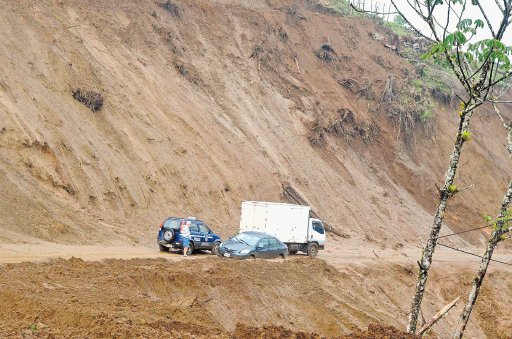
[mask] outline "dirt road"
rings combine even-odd
[[[41,242],[36,244],[8,244],[0,243],[0,263],[18,263],[26,261],[35,262],[42,262],[52,259],[61,258],[68,259],[73,257],[88,261],[108,259],[159,258],[178,260],[182,259],[180,255],[159,252],[156,244],[143,246],[67,245]],[[378,262],[384,262],[406,264],[414,264],[419,257],[420,253],[419,247],[409,246],[405,247],[401,246],[390,246],[386,248],[373,244],[366,244],[362,245],[353,241],[330,241],[327,246],[326,250],[320,252],[319,257],[335,267],[351,264]],[[435,262],[466,264],[471,267],[480,262],[480,258],[438,246],[435,256]],[[501,249],[495,253],[494,259],[512,264],[512,250]],[[481,256],[482,249],[475,247],[456,247]],[[209,257],[208,251],[194,256],[188,260],[203,259]],[[495,263],[502,270],[511,270],[512,266]]]
[[[370,323],[382,323],[404,328],[410,294],[416,278],[416,263],[420,248],[398,246],[387,248],[349,241],[331,241],[315,261],[303,255],[290,256],[288,260],[250,261],[239,262],[221,259],[204,252],[185,258],[178,254],[159,252],[157,246],[93,246],[33,244],[0,244],[0,302],[6,310],[0,318],[0,336],[15,336],[20,334],[93,337],[102,336],[162,336],[167,334],[228,337],[236,333],[255,333],[242,326],[274,326],[268,331],[281,338],[287,330],[295,336],[297,331],[315,332],[325,336],[345,335],[357,330],[365,330]],[[440,247],[435,256],[435,264],[424,308],[425,317],[429,317],[458,295],[465,297],[474,271],[478,266],[479,258]],[[506,309],[511,297],[501,289],[492,291],[493,284],[511,284],[512,266],[493,263],[482,295],[486,302],[478,304],[468,331],[475,337],[498,337],[512,334],[510,315]],[[460,309],[461,305],[433,329],[434,333],[442,337],[449,335]],[[512,261],[512,252],[499,250],[494,259],[506,262]],[[478,249],[466,248],[468,252],[478,253]]]
[[[300,254],[285,260],[232,261],[202,253],[186,259],[176,254],[160,253],[153,247],[56,246],[51,251],[42,246],[0,245],[0,300],[3,310],[0,316],[0,336],[13,337],[24,335],[68,337],[128,336],[159,337],[166,336],[229,337],[237,333],[257,333],[245,327],[270,326],[271,337],[294,337],[298,331],[333,337],[366,329],[370,323],[382,323],[404,328],[410,294],[416,279],[415,261],[419,249],[412,248],[393,250],[343,244],[336,242],[314,260]],[[512,324],[508,310],[512,298],[504,289],[492,290],[491,286],[511,282],[512,272],[507,265],[493,265],[482,293],[483,302],[478,305],[469,328],[472,337],[504,337],[512,335]],[[469,257],[440,250],[436,255],[437,260],[432,274],[424,308],[425,317],[429,317],[455,297],[466,293],[477,262]],[[442,337],[450,336],[461,305],[436,326],[433,333]],[[496,258],[510,260],[510,253],[498,253]],[[9,263],[29,260],[40,262]],[[73,256],[70,260],[55,258]]]

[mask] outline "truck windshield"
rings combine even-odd
[[[313,222],[312,224],[313,230],[321,234],[324,234],[324,228],[322,224],[318,222]]]
[[[260,237],[253,235],[245,233],[241,233],[235,236],[239,239],[251,246],[255,246],[258,242],[260,239]]]

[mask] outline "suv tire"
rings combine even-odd
[[[172,229],[166,229],[163,234],[163,238],[165,242],[169,243],[173,241],[175,237],[175,231]]]

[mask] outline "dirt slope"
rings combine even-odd
[[[40,239],[64,243],[152,243],[157,224],[168,215],[195,215],[206,220],[225,236],[237,228],[241,200],[284,200],[282,184],[290,185],[329,223],[360,240],[373,238],[383,242],[414,241],[427,232],[436,195],[434,184],[442,177],[456,121],[449,108],[439,104],[429,133],[418,131],[412,144],[398,139],[396,126],[375,107],[389,75],[401,84],[413,68],[369,35],[373,32],[386,33],[369,20],[341,17],[308,1],[177,1],[167,9],[152,1],[5,1],[0,4],[0,76],[0,242],[36,242]],[[484,112],[475,122],[475,137],[462,161],[461,184],[475,183],[475,193],[456,198],[447,216],[454,230],[479,224],[481,214],[494,214],[507,180],[506,170],[511,166],[500,141],[492,138],[501,128]],[[98,91],[104,98],[104,107],[95,113],[71,97],[75,89]],[[350,78],[369,85],[375,99],[362,97],[337,83]],[[337,58],[335,63],[319,59],[317,55],[323,43],[330,45]],[[348,121],[340,112],[350,112]],[[470,240],[483,240],[475,235]]]
[[[252,327],[282,327],[286,330],[313,333],[323,336],[335,337],[366,329],[369,324],[381,322],[401,328],[405,327],[408,300],[404,300],[403,293],[409,293],[415,281],[414,266],[373,262],[366,264],[356,263],[336,268],[320,260],[313,260],[306,257],[296,257],[286,261],[248,261],[240,262],[213,258],[177,261],[160,259],[107,260],[102,262],[85,262],[79,259],[59,260],[41,264],[27,263],[2,265],[0,272],[0,336],[13,337],[23,334],[44,337],[51,335],[58,337],[166,337],[170,336],[227,337],[234,332],[250,334],[240,337],[254,338],[260,330],[237,328],[237,324]],[[506,338],[512,333],[508,304],[512,301],[506,285],[493,291],[492,286],[511,280],[511,271],[492,272],[483,290],[487,302],[478,304],[468,328],[468,337]],[[428,318],[467,288],[460,283],[470,281],[470,271],[456,265],[448,271],[436,268],[431,278],[431,288],[427,295],[430,302],[424,304],[423,312]],[[432,334],[444,338],[449,337],[461,310],[459,306],[453,313],[434,327]],[[284,331],[268,331],[275,334],[261,337],[279,338]]]

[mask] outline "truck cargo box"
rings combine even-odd
[[[240,231],[258,231],[273,235],[285,243],[307,243],[309,234],[309,223],[310,207],[306,206],[269,202],[246,201],[242,203],[241,212]]]

